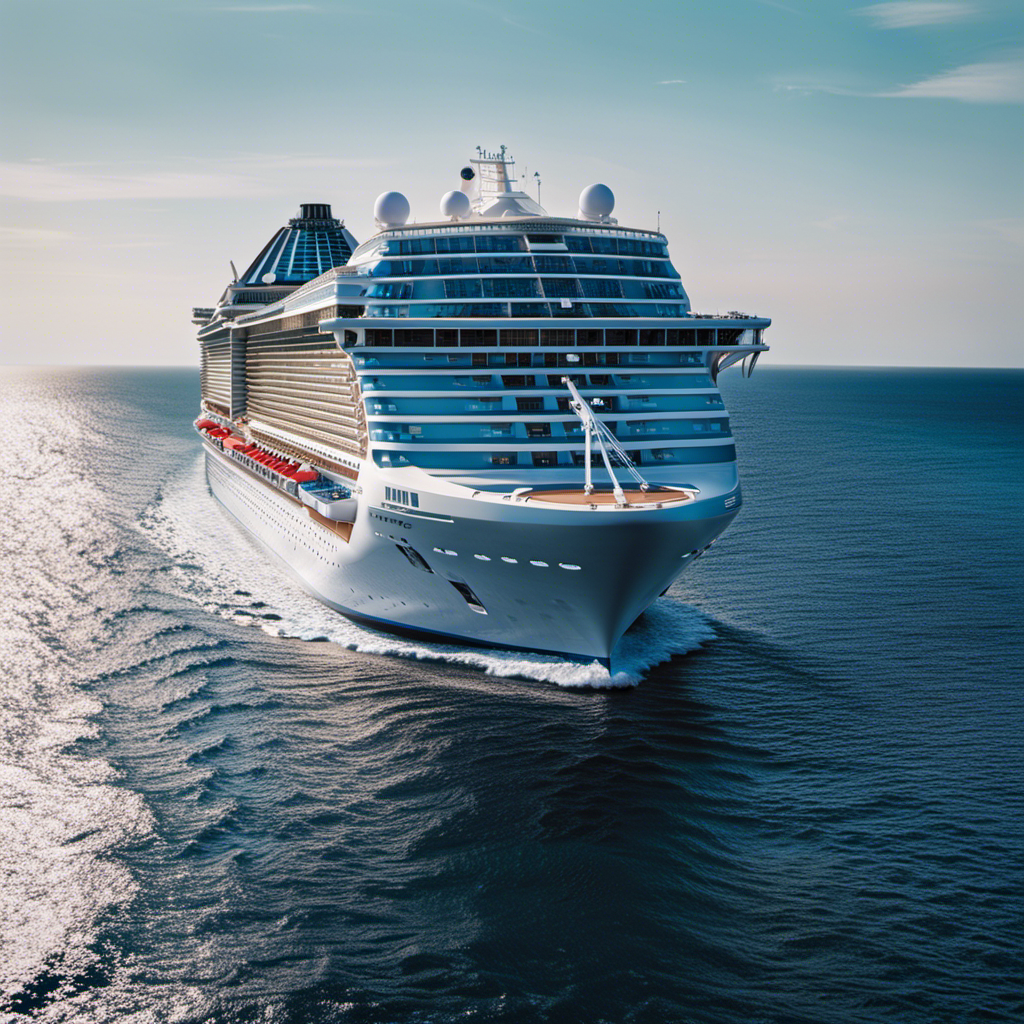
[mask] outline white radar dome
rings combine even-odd
[[[403,225],[408,221],[410,213],[410,205],[408,199],[398,191],[389,191],[380,195],[376,200],[374,208],[375,219],[382,225],[386,227]]]
[[[599,183],[595,183],[584,189],[580,194],[579,203],[580,211],[589,218],[601,218],[610,216],[614,208],[615,199],[612,190],[606,185]]]
[[[471,204],[469,196],[465,193],[457,190],[453,190],[445,193],[440,202],[440,211],[443,217],[454,218],[467,218],[471,211]]]

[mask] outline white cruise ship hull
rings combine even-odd
[[[312,517],[305,506],[232,461],[210,444],[205,444],[208,482],[214,495],[248,531],[310,593],[345,616],[380,629],[444,641],[548,653],[579,660],[597,660],[610,669],[613,649],[626,629],[727,526],[740,507],[739,485],[714,497],[665,508],[621,509],[605,513],[527,503],[506,505],[441,494],[435,502],[421,490],[421,508],[401,510],[383,501],[383,474],[368,465],[359,479],[364,491],[348,541]],[[401,549],[413,550],[425,568]]]

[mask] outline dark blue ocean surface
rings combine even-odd
[[[761,367],[750,381],[724,374],[747,500],[736,523],[625,638],[617,689],[593,689],[584,670],[542,659],[435,648],[360,630],[319,607],[268,565],[205,491],[191,419],[197,407],[198,374],[186,371],[6,370],[0,378],[4,434],[0,603],[0,1019],[57,1022],[730,1022],[1019,1021],[1024,1015],[1024,660],[1023,373],[1004,371],[804,370]]]

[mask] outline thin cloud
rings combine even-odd
[[[0,163],[0,195],[35,201],[65,202],[72,201],[245,197],[267,194],[267,189],[251,179],[231,174],[187,174],[165,172],[134,174],[91,173],[60,165],[41,165],[37,163],[5,163]]]
[[[670,80],[663,80],[658,82],[659,85],[667,85],[682,84],[686,84],[686,80],[676,79]]]
[[[0,248],[44,248],[50,245],[64,243],[74,240],[75,236],[68,232],[60,230],[34,227],[26,228],[0,226]]]
[[[924,0],[895,0],[895,2],[886,2],[874,4],[857,10],[853,13],[873,19],[875,29],[896,29],[944,24],[973,17],[977,14],[977,8],[972,3],[942,2],[924,2]]]
[[[807,12],[782,3],[777,0],[755,0],[755,2],[781,10],[791,14],[803,15]]]
[[[23,163],[0,162],[0,196],[42,202],[78,202],[83,201],[227,198],[251,198],[290,193],[295,184],[288,176],[302,169],[323,170],[380,165],[380,161],[351,160],[303,155],[267,155],[251,154],[221,163],[215,170],[207,172],[143,171],[129,173],[86,165],[55,164],[35,160]]]
[[[850,214],[843,212],[837,212],[813,222],[813,226],[821,228],[825,230],[833,231],[837,230],[850,220]]]
[[[980,226],[994,233],[1004,240],[1016,246],[1024,247],[1024,218],[998,218],[979,221]]]
[[[805,96],[823,94],[873,99],[949,99],[969,103],[1024,104],[1024,55],[1019,54],[1002,59],[966,65],[934,75],[917,82],[882,91],[848,87],[820,81],[776,82],[774,90]]]
[[[234,5],[215,7],[210,9],[217,12],[252,13],[291,13],[318,12],[320,8],[312,4],[292,4],[246,5]]]
[[[973,103],[1002,103],[1019,104],[1024,103],[1024,59],[1017,59],[965,65],[892,91],[876,94],[883,97],[899,98],[950,99]]]

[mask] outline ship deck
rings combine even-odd
[[[596,489],[589,494],[580,489],[532,490],[521,495],[525,500],[565,505],[616,505],[617,501],[613,491],[609,489]],[[626,502],[631,505],[651,505],[668,502],[689,501],[694,499],[693,492],[670,488],[651,488],[645,492],[638,489],[624,489]]]

